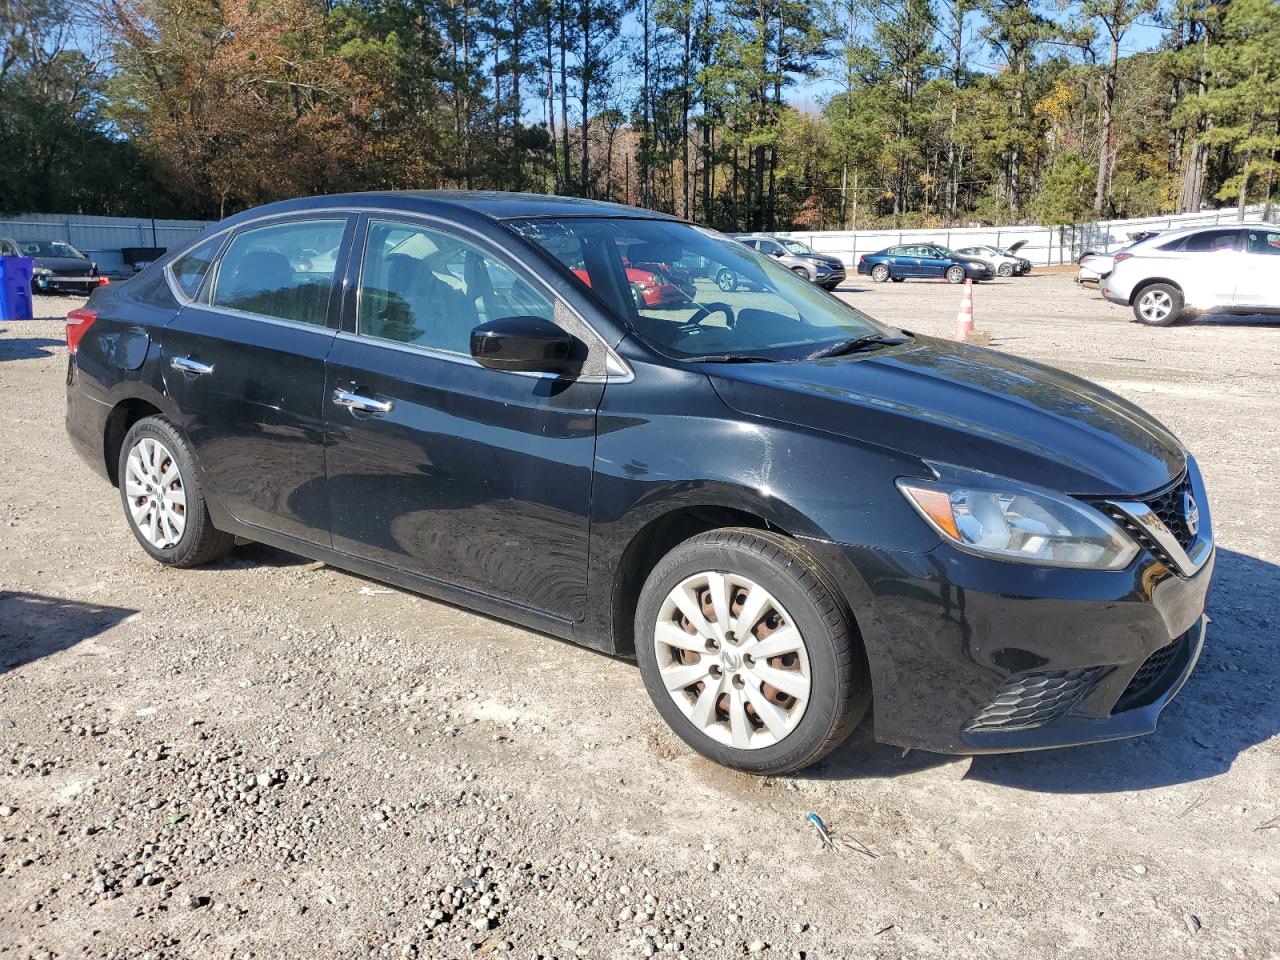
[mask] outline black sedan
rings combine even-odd
[[[238,214],[126,282],[101,288],[68,321],[67,431],[82,458],[119,488],[124,518],[144,551],[160,563],[182,568],[219,560],[240,538],[264,542],[617,655],[634,656],[658,712],[690,746],[721,763],[760,774],[797,770],[835,748],[874,705],[875,737],[896,744],[962,753],[1068,745],[1147,733],[1191,673],[1205,638],[1204,606],[1215,554],[1204,488],[1194,460],[1165,428],[1131,404],[1083,380],[1025,360],[880,324],[745,245],[670,217],[614,205],[513,194],[388,193],[292,200]],[[631,296],[624,256],[706,263],[683,303],[648,304]],[[721,267],[750,282],[726,293],[711,279]]]
[[[98,265],[70,243],[57,240],[22,240],[0,239],[0,254],[32,258],[33,264],[32,286],[35,291],[41,293],[71,293],[86,294],[89,288],[100,283]]]
[[[857,264],[857,273],[869,276],[876,282],[901,282],[909,278],[945,279],[948,283],[957,284],[967,280],[988,280],[993,276],[990,265],[976,257],[967,257],[941,246],[930,244],[907,244],[890,247],[872,254],[861,255]]]

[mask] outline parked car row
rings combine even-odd
[[[1108,301],[1132,307],[1134,319],[1143,324],[1166,327],[1191,314],[1280,314],[1280,225],[1258,222],[1222,226],[1185,228],[1151,235],[1112,255],[1110,267],[1100,276],[1100,292]]]
[[[904,244],[890,247],[875,253],[861,255],[857,265],[857,272],[879,283],[890,281],[901,282],[909,278],[941,278],[952,284],[962,283],[967,279],[978,281],[990,279],[997,274],[997,269],[991,262],[976,255],[966,255],[937,244]]]
[[[86,293],[100,282],[98,265],[68,242],[55,240],[20,240],[0,237],[0,256],[25,257],[33,260],[32,288],[39,293]]]

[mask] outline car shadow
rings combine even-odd
[[[138,611],[133,609],[95,604],[20,591],[0,591],[0,674],[13,670],[33,661],[69,648],[84,640],[104,632]]]
[[[1197,316],[1186,317],[1178,321],[1174,326],[1179,327],[1206,326],[1280,327],[1280,315],[1274,314],[1241,315],[1225,314],[1202,314]]]
[[[0,361],[34,359],[53,355],[52,351],[46,348],[66,346],[63,340],[39,337],[32,338],[16,338],[10,339],[0,338]]]
[[[1179,696],[1165,709],[1156,732],[1142,738],[1046,751],[975,756],[964,778],[1033,792],[1075,794],[1135,791],[1206,780],[1229,771],[1239,755],[1280,735],[1280,659],[1276,655],[1276,637],[1280,619],[1280,566],[1259,558],[1219,548],[1209,609],[1211,620],[1208,637],[1198,665]],[[864,722],[855,734],[821,763],[798,776],[820,779],[859,779],[893,777],[956,763],[957,757],[903,749],[873,742],[871,722]]]

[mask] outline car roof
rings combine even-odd
[[[1168,240],[1204,231],[1213,230],[1247,229],[1261,227],[1276,229],[1277,225],[1264,221],[1254,220],[1222,223],[1204,224],[1182,227],[1154,232],[1151,236],[1145,237],[1136,243],[1145,243],[1154,239]]]
[[[339,208],[362,209],[388,209],[406,212],[443,215],[465,220],[483,219],[492,221],[531,218],[606,217],[615,218],[681,220],[666,214],[616,203],[580,198],[535,194],[486,191],[420,190],[416,191],[386,191],[324,195],[292,199],[259,206],[227,218],[225,224],[269,216]]]

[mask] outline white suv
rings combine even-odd
[[[1132,307],[1136,321],[1153,326],[1170,326],[1186,313],[1226,313],[1245,314],[1280,313],[1280,226],[1268,223],[1244,223],[1225,226],[1187,228],[1164,234],[1128,251],[1117,253],[1111,273],[1102,279],[1100,289],[1105,299]]]

